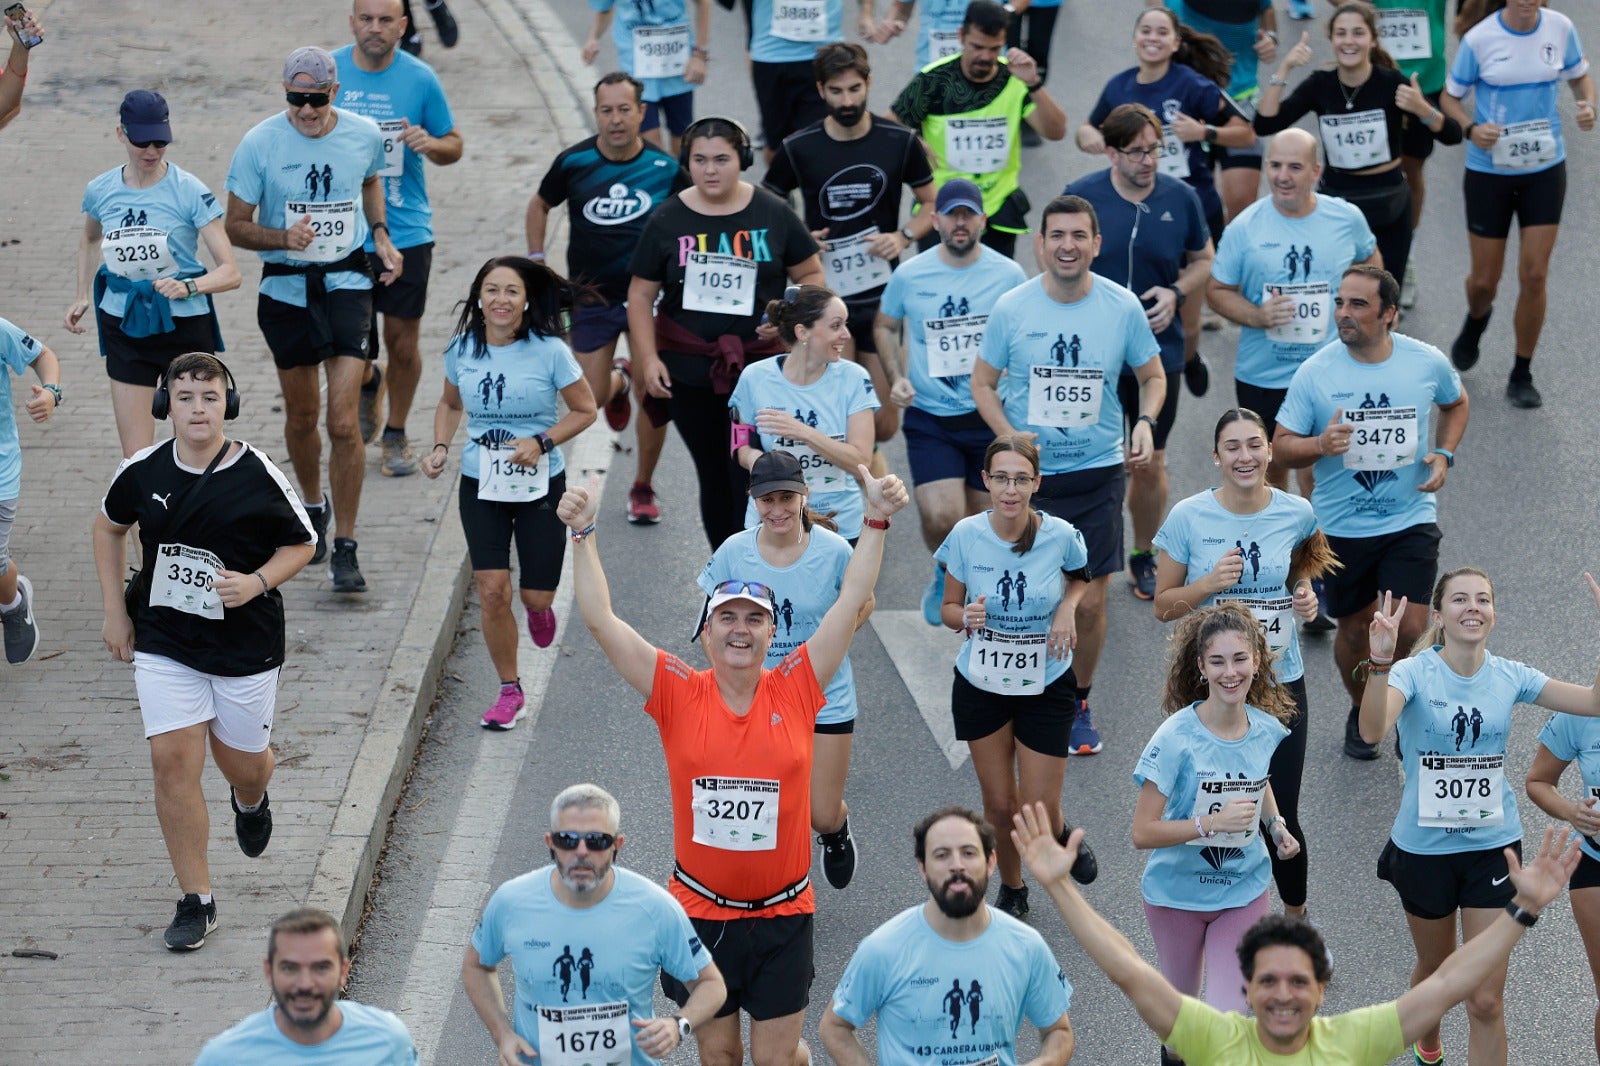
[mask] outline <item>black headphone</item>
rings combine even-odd
[[[170,362],[162,371],[152,399],[151,410],[153,417],[157,420],[165,420],[170,415],[171,403],[169,387]],[[234,377],[226,364],[213,355],[212,357],[222,369],[227,381],[225,393],[224,420],[229,421],[237,419],[240,409],[240,397]]]
[[[721,122],[730,126],[737,132],[736,145],[741,172],[753,166],[754,160],[753,145],[748,131],[738,120],[725,116],[713,115],[697,119],[688,126],[680,137],[680,149],[679,158],[680,166],[687,170],[689,165],[690,144],[698,127],[711,122]]]

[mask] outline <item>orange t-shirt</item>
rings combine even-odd
[[[810,799],[814,723],[825,701],[804,644],[762,676],[747,714],[734,714],[721,697],[713,672],[692,670],[684,661],[659,649],[651,694],[643,709],[659,725],[671,787],[675,856],[689,876],[726,898],[754,902],[774,895],[806,876],[811,866]],[[796,899],[755,912],[722,907],[672,878],[668,889],[691,917],[717,920],[815,913],[814,895],[810,885]]]

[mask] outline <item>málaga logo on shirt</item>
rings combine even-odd
[[[618,183],[611,186],[606,196],[593,198],[586,203],[582,210],[583,217],[593,224],[603,226],[620,225],[639,218],[648,213],[653,205],[652,197],[644,190],[633,190],[623,183]]]

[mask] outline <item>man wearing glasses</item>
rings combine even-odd
[[[325,367],[328,401],[326,424],[332,446],[328,474],[335,518],[334,550],[329,575],[335,593],[365,592],[354,535],[364,471],[364,444],[359,431],[358,398],[366,362],[376,356],[370,345],[373,275],[386,286],[401,277],[404,261],[389,237],[381,175],[387,165],[382,131],[368,118],[331,106],[339,91],[335,61],[326,50],[307,46],[293,51],[283,67],[287,108],[250,129],[236,149],[226,182],[229,198],[225,227],[234,246],[259,251],[264,267],[256,316],[277,368],[284,398],[286,447],[318,537],[313,564],[327,556],[328,501],[322,492],[319,366]],[[373,264],[362,246],[371,235],[379,263]]]
[[[461,976],[466,993],[494,1040],[502,1063],[545,1062],[622,1061],[619,1049],[632,1047],[631,1066],[647,1066],[671,1053],[718,1010],[727,996],[724,980],[682,908],[663,888],[614,863],[625,839],[619,832],[620,808],[615,798],[595,784],[577,784],[564,789],[552,802],[547,842],[553,862],[502,884],[490,897],[465,953]],[[669,1018],[654,1018],[652,1000],[656,973],[663,970],[689,990],[680,1012]],[[510,955],[518,990],[514,1020],[507,1015],[496,966]]]

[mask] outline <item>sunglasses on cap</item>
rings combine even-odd
[[[285,97],[288,104],[293,107],[298,108],[308,105],[317,108],[327,107],[332,97],[329,92],[299,92],[290,90],[285,92]]]
[[[580,843],[584,844],[591,853],[612,849],[617,837],[609,833],[594,831],[580,833],[565,831],[553,831],[550,836],[552,845],[558,850],[567,851],[576,850]]]
[[[757,582],[734,579],[722,583],[714,587],[711,596],[722,595],[744,596],[748,595],[775,603],[776,597],[775,592],[767,585]]]

